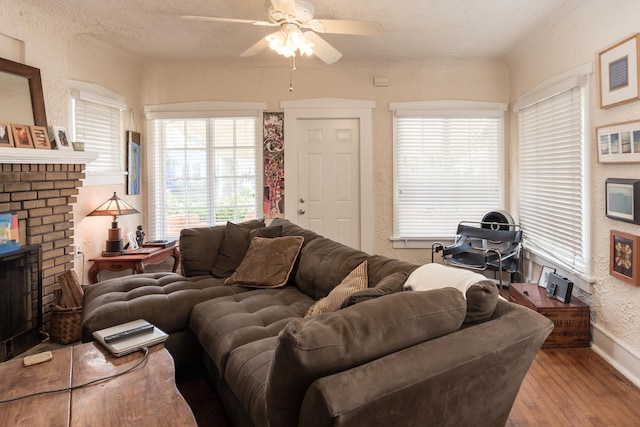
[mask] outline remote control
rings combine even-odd
[[[144,325],[124,331],[120,332],[110,335],[104,337],[104,342],[109,343],[126,338],[144,333],[153,330],[154,326],[151,324]]]

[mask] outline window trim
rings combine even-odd
[[[505,114],[508,110],[508,103],[458,100],[438,100],[433,101],[399,102],[389,104],[389,108],[393,113],[393,163],[394,167],[393,176],[393,234],[390,239],[394,248],[431,248],[431,244],[434,240],[443,241],[442,237],[430,237],[410,238],[398,236],[397,223],[397,175],[396,164],[397,146],[397,118],[411,116],[440,117],[495,117],[500,119],[498,155],[500,164],[499,169],[501,188],[501,206],[496,208],[503,209],[506,203],[505,167],[506,155],[505,137],[506,129],[506,121]],[[455,235],[455,229],[451,229],[451,240]]]
[[[591,183],[592,173],[590,140],[591,142],[591,119],[590,115],[591,107],[591,93],[590,78],[594,73],[593,63],[589,62],[576,67],[543,81],[529,91],[519,97],[511,110],[516,113],[524,108],[568,90],[578,87],[582,87],[584,91],[583,96],[583,110],[584,118],[582,131],[584,136],[583,143],[583,153],[584,187],[583,200],[585,273],[576,271],[570,266],[565,263],[546,254],[539,252],[523,243],[524,258],[536,261],[540,260],[555,267],[574,282],[576,286],[584,291],[589,292],[589,286],[594,280],[591,276],[593,271],[592,264],[592,216]],[[516,121],[517,126],[516,135],[520,132],[520,123],[518,117]],[[519,195],[515,205],[519,208],[520,201]]]

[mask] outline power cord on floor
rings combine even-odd
[[[0,401],[0,404],[9,403],[31,397],[51,394],[70,391],[108,381],[121,376],[130,372],[142,365],[147,360],[149,352],[148,347],[144,347],[140,350],[143,352],[143,357],[133,366],[121,372],[105,377],[90,381],[86,383],[75,386],[39,392]]]

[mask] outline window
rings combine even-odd
[[[588,153],[586,133],[585,104],[586,94],[585,79],[572,78],[555,89],[553,94],[546,93],[533,103],[526,102],[523,107],[518,108],[519,139],[519,221],[523,228],[523,246],[532,253],[550,261],[569,272],[587,277],[589,273],[588,222]]]
[[[260,124],[257,112],[217,117],[188,117],[166,118],[167,114],[149,115],[149,182],[149,226],[153,238],[178,238],[181,228],[206,226],[232,221],[241,221],[257,217],[262,193],[259,189],[262,183],[259,168],[262,150]]]
[[[463,221],[480,221],[487,212],[503,207],[503,168],[504,104],[449,101],[445,103],[437,102],[392,104],[391,109],[395,111],[394,126],[394,240],[404,242],[454,237],[458,222]]]
[[[126,109],[124,98],[96,85],[80,82],[71,82],[72,89],[71,94],[72,130],[71,134],[74,141],[85,142],[85,151],[97,155],[96,160],[87,165],[86,169],[87,173],[117,173],[121,179],[116,182],[121,182],[124,174],[123,161],[124,132],[123,127],[123,113]]]

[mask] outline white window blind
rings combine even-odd
[[[572,87],[519,110],[519,142],[520,146],[519,165],[519,219],[523,229],[524,246],[535,253],[556,262],[576,273],[588,274],[586,223],[587,207],[585,162],[584,101],[584,87]]]
[[[72,136],[74,141],[85,142],[85,151],[97,154],[96,160],[87,165],[86,172],[123,172],[123,113],[127,106],[123,102],[99,95],[83,91],[74,91],[72,93],[72,119],[73,127]]]
[[[416,239],[449,238],[455,235],[457,224],[461,221],[480,221],[487,212],[503,207],[502,156],[504,111],[488,112],[459,112],[447,115],[429,112],[418,114],[411,111],[396,111],[394,147],[394,239]]]
[[[259,123],[255,115],[250,117],[182,118],[174,119],[158,118],[149,120],[150,165],[149,188],[149,225],[153,238],[178,238],[181,228],[206,226],[232,221],[239,221],[256,218],[261,194],[258,189],[260,182],[257,165],[262,157],[257,128]]]

